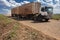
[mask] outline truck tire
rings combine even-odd
[[[48,19],[41,18],[43,19],[40,21],[44,22],[48,22]]]
[[[37,19],[35,18],[32,20],[37,21]]]
[[[13,15],[12,13],[12,17],[15,17]]]
[[[41,21],[45,22],[46,21],[43,17]]]
[[[37,21],[42,21],[43,17],[40,13],[36,18]]]
[[[28,18],[26,19],[33,20],[33,16],[35,15],[32,14],[30,14],[25,17]]]
[[[36,17],[35,16],[34,21],[42,21],[42,18],[40,17],[41,18],[37,17]]]
[[[45,19],[45,22],[48,22],[49,19]]]
[[[15,14],[13,14],[13,17],[15,17]]]

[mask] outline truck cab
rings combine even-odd
[[[42,21],[43,20],[45,19],[45,21],[47,21],[52,17],[53,11],[53,7],[52,7],[44,6],[46,7],[42,7],[40,12],[43,17]]]
[[[40,8],[40,14],[38,14],[37,19],[39,21],[49,21],[47,20],[51,19],[53,12],[53,7],[48,6],[44,6]]]

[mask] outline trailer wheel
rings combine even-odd
[[[12,17],[15,17],[13,15],[12,13]]]
[[[13,17],[15,17],[15,14],[13,14]]]
[[[37,21],[37,19],[35,18],[32,20]]]
[[[33,20],[33,16],[35,15],[32,14],[30,14],[25,17],[28,19]]]

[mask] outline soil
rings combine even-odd
[[[36,30],[36,29],[31,27],[27,25],[26,26],[27,22],[26,24],[22,24],[25,23],[26,21],[25,22],[23,21],[17,21],[15,22],[14,21],[12,25],[11,23],[11,29],[9,25],[6,30],[6,28],[3,29],[5,30],[3,34],[5,34],[3,36],[1,35],[2,36],[1,40],[57,40],[57,39],[42,32],[43,31]],[[15,26],[13,27],[14,24],[16,24]],[[19,23],[17,24],[15,23]],[[33,25],[33,27],[34,27],[34,26]],[[9,29],[10,29],[10,30],[9,31]],[[23,23],[22,23],[22,22],[23,22]]]
[[[49,22],[36,22],[35,20],[35,22],[31,20],[25,20],[23,21],[24,20],[20,21],[19,22],[32,28],[42,32],[45,34],[55,38],[59,40],[60,40],[60,20],[49,20]]]

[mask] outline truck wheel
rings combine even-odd
[[[37,21],[37,19],[35,18],[32,20]]]
[[[47,20],[43,19],[42,19],[43,22]]]
[[[13,15],[12,13],[12,17],[15,17]]]
[[[45,19],[45,22],[48,22],[49,19]]]
[[[25,17],[28,18],[26,19],[33,20],[33,16],[35,15],[32,14],[30,14]]]
[[[15,17],[15,14],[12,14],[12,17]]]

